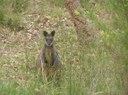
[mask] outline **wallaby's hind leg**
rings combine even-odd
[[[41,66],[41,75],[43,79],[44,82],[47,82],[47,73],[48,73],[46,69],[45,70],[43,63]]]
[[[55,70],[52,75],[52,79],[54,83],[56,86],[60,86],[61,82],[61,75],[59,70]]]

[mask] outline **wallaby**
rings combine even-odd
[[[53,31],[49,34],[48,32],[44,31],[43,32],[45,43],[43,47],[38,55],[36,59],[36,64],[41,70],[42,75],[48,79],[55,79],[59,80],[60,78],[61,64],[62,66],[59,56],[54,47],[54,41],[55,31]]]

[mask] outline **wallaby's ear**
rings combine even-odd
[[[51,33],[52,37],[53,36],[55,35],[55,31],[53,30]]]
[[[47,36],[48,33],[45,31],[43,31],[43,35],[46,36]]]

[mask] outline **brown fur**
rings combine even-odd
[[[55,45],[47,46],[46,42],[43,48],[42,48],[36,59],[36,63],[37,67],[41,69],[41,73],[43,77],[45,77],[49,79],[58,79],[56,80],[60,79],[60,75],[61,67],[62,64],[61,64],[59,56],[57,52],[55,51],[54,46]],[[51,39],[50,37],[52,37],[52,39],[53,40],[53,36],[52,35],[46,36],[46,34],[45,37],[45,41],[47,36],[47,39],[48,39],[48,37]]]

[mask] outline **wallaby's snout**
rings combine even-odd
[[[45,30],[43,33],[45,41],[45,44],[48,46],[52,46],[54,41],[54,39],[55,31],[52,31],[51,34],[48,34]]]
[[[53,44],[53,39],[51,38],[46,38],[45,41],[47,43],[44,43],[48,46],[52,46]]]

